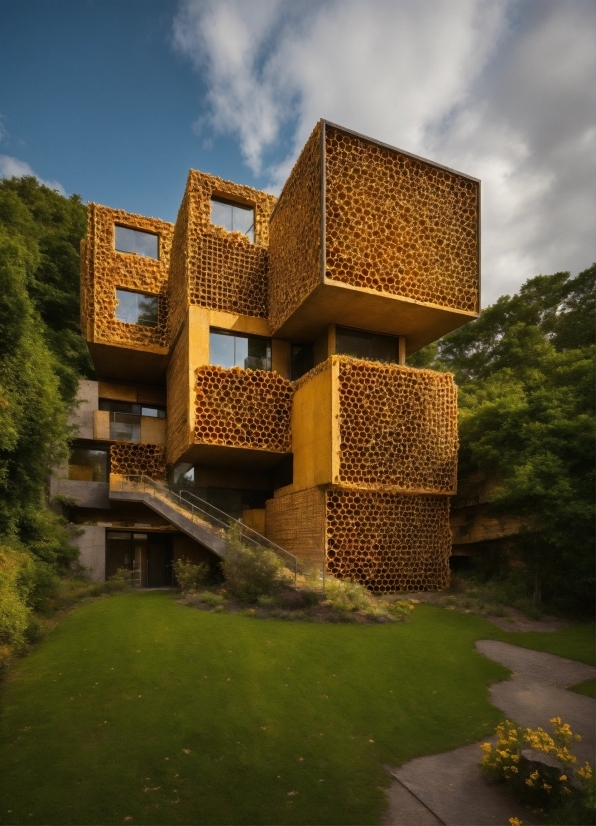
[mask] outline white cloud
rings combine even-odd
[[[29,164],[16,158],[5,155],[0,155],[0,178],[35,176],[41,185],[42,184],[51,189],[56,190],[63,195],[67,195],[60,182],[45,180],[37,176]]]
[[[534,273],[587,267],[595,257],[593,231],[596,209],[590,184],[595,162],[594,91],[594,7],[589,0],[526,2],[519,0],[319,0],[182,0],[174,25],[174,46],[189,58],[208,86],[206,109],[199,121],[203,133],[227,133],[236,137],[246,162],[255,175],[264,175],[273,189],[280,187],[316,121],[322,117],[477,176],[483,180],[483,242],[484,304],[515,288]],[[292,136],[285,161],[278,158],[289,130]]]

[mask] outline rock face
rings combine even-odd
[[[563,763],[553,756],[544,752],[533,749],[526,749],[521,751],[519,765],[519,770],[520,774],[524,779],[530,776],[534,772],[538,771],[541,778],[551,785],[557,784],[561,775],[567,774]]]

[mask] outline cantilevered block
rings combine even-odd
[[[153,382],[165,373],[168,348],[168,324],[167,285],[173,225],[166,222],[89,203],[87,237],[82,246],[81,265],[81,330],[86,337],[97,373],[115,378]],[[117,289],[157,298],[157,319],[150,324],[128,323],[117,318]],[[116,227],[135,230],[156,237],[157,258],[116,250]]]
[[[269,254],[270,258],[269,317],[271,333],[299,340],[310,340],[331,323],[405,336],[409,354],[477,316],[479,309],[479,181],[321,120],[310,137],[284,187],[270,221]]]
[[[194,170],[190,170],[184,196],[177,218],[172,248],[172,261],[169,290],[171,310],[170,323],[172,339],[176,336],[184,320],[187,309],[192,305],[219,311],[263,318],[267,316],[268,221],[276,200],[273,195]],[[212,221],[212,197],[254,208],[254,224],[253,239],[240,232],[228,231]]]
[[[368,490],[411,493],[454,494],[456,490],[457,448],[457,402],[456,389],[451,375],[334,355],[296,383],[292,411],[292,448],[294,455],[294,491],[314,486],[333,484]]]

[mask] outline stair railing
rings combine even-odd
[[[186,490],[178,492],[158,482],[143,474],[122,477],[121,484],[121,491],[126,493],[125,486],[127,481],[135,485],[135,492],[141,485],[143,493],[149,493],[156,498],[169,500],[191,514],[190,518],[193,523],[207,523],[208,528],[215,529],[224,538],[232,527],[239,526],[239,532],[241,541],[253,549],[270,550],[283,560],[285,565],[292,571],[296,582],[298,571],[298,561],[297,557],[225,512],[220,510],[206,501]]]

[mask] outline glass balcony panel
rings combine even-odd
[[[108,482],[108,453],[104,450],[95,450],[83,448],[74,448],[71,452],[68,468],[68,478],[72,480],[83,481],[104,482]]]
[[[136,416],[114,412],[110,416],[110,439],[117,441],[123,441],[140,442],[141,421],[140,416]]]
[[[351,356],[356,358],[367,359],[371,359],[371,334],[366,332],[343,328],[337,328],[336,337],[336,347],[337,353]]]
[[[385,336],[374,334],[371,340],[371,356],[373,360],[390,363],[398,363],[398,338],[391,336]]]

